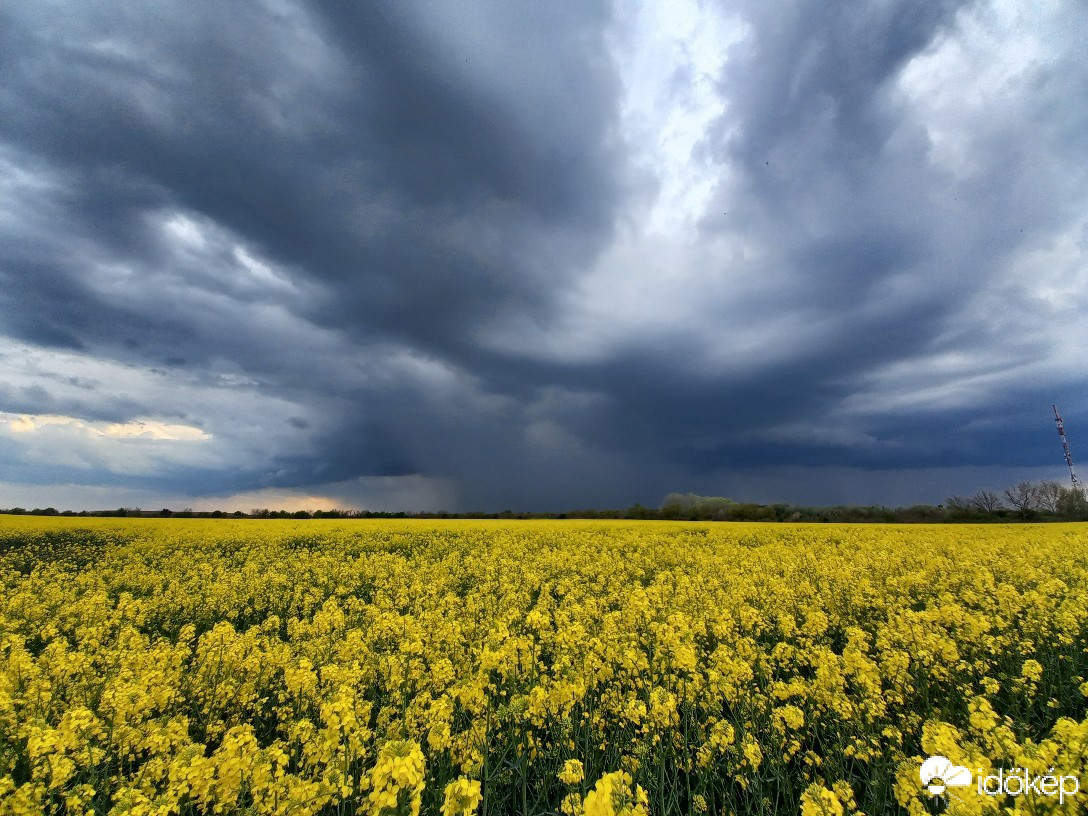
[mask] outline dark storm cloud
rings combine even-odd
[[[933,217],[933,196],[951,195],[927,164],[925,138],[915,133],[896,145],[891,139],[907,125],[894,103],[894,81],[902,68],[947,29],[961,3],[840,4],[832,8],[809,2],[778,11],[753,3],[747,17],[754,30],[752,37],[737,46],[721,80],[731,108],[708,139],[715,150],[737,170],[739,186],[725,194],[735,199],[733,221],[778,251],[777,262],[794,271],[793,290],[776,293],[788,303],[803,302],[848,313],[883,281],[898,273],[921,269],[941,250]],[[938,306],[942,292],[930,289],[929,303]],[[935,320],[917,324],[922,337]],[[706,228],[724,223],[716,218]]]
[[[872,4],[854,1],[830,7],[817,3],[798,3],[787,9],[774,9],[758,3],[747,4],[745,18],[754,28],[754,36],[735,47],[739,58],[728,71],[725,91],[741,124],[741,137],[729,146],[748,169],[770,180],[778,170],[762,170],[782,145],[812,145],[823,135],[812,127],[829,115],[834,137],[825,141],[822,150],[844,162],[837,170],[850,177],[871,171],[895,123],[880,110],[887,85],[907,62],[932,43],[935,37],[953,21],[956,10],[972,4],[967,0],[937,2]],[[805,158],[822,158],[809,149]]]
[[[361,405],[356,415],[332,421],[316,453],[290,454],[271,473],[249,473],[255,485],[302,483],[360,475],[454,470],[438,456],[413,457],[409,441],[436,421],[411,408],[412,401],[445,410],[412,385],[388,384],[376,392],[352,382],[335,383],[339,371],[370,368],[364,351],[359,357],[292,359],[270,343],[285,339],[272,326],[248,327],[244,310],[232,326],[224,296],[240,311],[270,296],[238,291],[233,236],[310,288],[271,299],[301,320],[363,343],[399,343],[447,360],[467,377],[489,360],[470,340],[475,325],[502,309],[546,312],[550,298],[607,241],[621,188],[622,153],[609,135],[615,121],[616,79],[602,41],[609,8],[592,2],[564,11],[463,5],[456,16],[431,4],[269,4],[202,11],[167,4],[150,12],[114,3],[90,3],[58,10],[27,3],[2,10],[3,41],[0,137],[10,167],[45,180],[25,194],[23,222],[3,236],[5,252],[0,320],[6,334],[32,343],[153,366],[200,368],[223,356],[261,378],[263,389],[319,404],[331,398]],[[184,263],[149,221],[180,211],[203,231],[200,257]],[[98,417],[110,408],[67,405],[77,415]],[[442,422],[447,431],[491,438],[493,429],[464,430]],[[29,411],[27,401],[11,398],[3,408]],[[117,267],[130,273],[120,284],[109,277]],[[36,412],[63,405],[43,400]]]
[[[181,404],[102,385],[52,394],[61,371],[37,399],[23,385],[0,388],[0,410],[123,421],[139,416],[176,416],[247,452],[222,470],[173,466],[154,483],[194,493],[319,485],[370,476],[421,475],[452,480],[466,506],[554,507],[657,499],[671,488],[712,490],[723,468],[788,465],[882,468],[1033,462],[1034,432],[1012,430],[1052,375],[988,396],[991,422],[966,430],[954,406],[896,409],[911,392],[933,386],[929,371],[895,379],[887,368],[949,352],[972,355],[1004,342],[1002,364],[1047,353],[1047,338],[1006,343],[1021,313],[1044,325],[1051,312],[1016,287],[998,293],[996,279],[1018,248],[1064,229],[1075,216],[1087,75],[1071,42],[1054,43],[1054,64],[1010,92],[1009,118],[958,122],[971,137],[972,174],[935,164],[932,140],[901,86],[905,67],[956,34],[969,3],[727,4],[747,25],[746,37],[723,52],[717,87],[725,109],[697,150],[718,163],[719,185],[699,224],[703,247],[741,235],[756,260],[718,257],[705,276],[737,281],[737,287],[704,285],[705,322],[650,329],[582,362],[481,340],[483,329],[505,319],[558,337],[570,297],[654,184],[620,134],[623,86],[605,37],[615,10],[599,2],[559,6],[474,3],[267,3],[220,6],[14,3],[0,7],[0,177],[13,204],[0,212],[0,333],[32,345],[135,366],[187,388],[206,388],[201,416]],[[739,325],[773,325],[783,315],[818,338],[807,344],[766,331],[767,363],[723,368],[708,358],[735,341]],[[631,270],[614,270],[617,292],[659,273],[635,259]],[[1009,312],[978,317],[977,293],[992,290]],[[669,80],[677,91],[697,80],[690,67],[676,66]],[[1083,379],[1071,377],[1065,393],[1088,395]],[[18,474],[32,482],[33,464],[20,463]]]
[[[781,8],[755,3],[742,14],[753,29],[732,51],[719,81],[726,112],[707,136],[705,149],[732,170],[701,223],[708,238],[732,230],[768,252],[766,265],[737,272],[778,273],[785,284],[741,299],[707,288],[707,298],[721,298],[721,336],[730,343],[730,311],[773,317],[793,311],[808,325],[829,324],[818,343],[752,371],[715,375],[684,342],[653,336],[601,364],[542,375],[606,394],[607,407],[568,425],[586,442],[619,457],[628,451],[691,476],[720,469],[799,465],[894,469],[994,464],[1023,467],[1047,462],[1050,393],[1088,394],[1083,371],[1040,373],[1025,382],[982,389],[967,407],[943,399],[905,409],[847,410],[850,399],[866,392],[872,374],[897,364],[954,352],[983,358],[957,377],[965,381],[1043,362],[1053,340],[1038,329],[1056,317],[1029,292],[1034,281],[1003,282],[1012,254],[1032,241],[1044,245],[1078,216],[1078,195],[1069,196],[1068,173],[1080,165],[1076,124],[1085,120],[1081,94],[1088,89],[1088,74],[1067,45],[1047,68],[1006,81],[999,119],[982,114],[964,124],[975,150],[963,160],[980,167],[962,176],[933,162],[931,137],[903,97],[903,73],[912,59],[924,57],[952,35],[974,3],[856,4],[835,7],[814,3]],[[992,311],[971,314],[974,296],[1005,286]],[[956,380],[935,365],[916,384],[919,391]],[[797,426],[805,433],[787,439],[779,430]],[[783,340],[767,332],[768,345]]]
[[[233,230],[271,257],[322,284],[328,293],[307,316],[364,335],[397,333],[448,352],[462,344],[466,327],[500,303],[536,304],[607,236],[616,189],[615,158],[601,138],[611,119],[613,78],[598,46],[606,12],[592,4],[580,5],[576,18],[545,11],[480,14],[480,26],[493,26],[512,54],[547,55],[547,62],[507,64],[507,81],[487,90],[472,84],[472,57],[450,52],[418,23],[429,11],[402,4],[329,4],[278,14],[259,6],[194,13],[185,7],[159,7],[154,15],[100,2],[55,16],[43,7],[8,8],[5,23],[8,39],[5,90],[0,99],[4,141],[62,171],[67,176],[66,228],[91,236],[105,253],[154,263],[142,214],[154,206],[192,209]],[[32,302],[33,312],[49,318],[75,300],[86,305],[87,323],[109,306],[77,290],[69,298],[42,289],[42,275],[16,268],[10,272],[13,299],[47,298],[57,309]],[[77,323],[64,333],[45,319],[37,333],[19,324],[12,328],[37,340],[77,345],[95,330]],[[131,314],[135,338],[162,345],[185,332],[181,326],[159,339]],[[80,264],[56,259],[58,277],[79,285]],[[541,94],[541,77],[561,73],[564,94]],[[563,250],[542,245],[556,231],[563,233]]]
[[[144,407],[138,401],[122,397],[112,396],[103,399],[89,393],[84,399],[70,395],[58,396],[45,387],[38,385],[17,387],[0,382],[0,411],[22,414],[53,414],[79,417],[95,421],[124,422],[141,411]],[[169,410],[159,409],[160,415],[169,415]],[[95,390],[76,385],[79,390]]]
[[[789,287],[772,295],[782,307],[804,309],[812,321],[835,314],[836,335],[802,364],[760,373],[768,381],[785,379],[793,389],[755,388],[747,392],[761,404],[791,405],[789,390],[800,395],[793,418],[812,418],[860,389],[866,375],[881,366],[948,350],[971,353],[1023,327],[1000,322],[998,313],[981,322],[966,312],[972,296],[995,286],[1013,251],[1029,240],[1045,241],[1077,215],[1066,181],[1080,148],[1069,126],[1085,120],[1084,106],[1076,101],[1088,85],[1088,74],[1067,47],[1034,82],[1017,76],[998,90],[1011,95],[1000,119],[980,118],[966,125],[975,150],[964,159],[983,168],[960,177],[933,164],[926,122],[913,119],[900,84],[906,66],[951,36],[962,14],[976,8],[974,3],[808,4],[780,8],[754,3],[745,12],[753,35],[736,47],[720,81],[729,108],[707,143],[735,172],[703,222],[707,234],[733,227],[773,249],[773,263],[791,271]],[[922,408],[909,416],[855,418],[883,443],[870,451],[724,446],[717,461],[837,463],[897,468],[936,464],[998,462],[1022,464],[1038,456],[1038,433],[1016,432],[995,447],[992,435],[963,433],[964,419],[947,410]],[[1010,289],[999,309],[1013,316],[1034,310],[1024,292]],[[976,405],[981,415],[1007,415],[1000,392],[990,405]],[[1017,396],[1047,409],[1045,394],[1021,388]],[[1087,393],[1083,374],[1070,373],[1076,393]],[[1045,430],[1037,411],[1026,419]]]

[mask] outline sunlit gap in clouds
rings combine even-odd
[[[211,439],[211,435],[196,427],[167,423],[155,420],[139,419],[122,423],[91,422],[72,417],[53,415],[29,415],[25,414],[17,416],[0,412],[0,425],[6,425],[8,430],[13,433],[31,433],[43,430],[51,426],[70,426],[93,436],[116,438],[141,438],[153,440],[188,441],[201,441]]]

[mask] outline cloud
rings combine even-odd
[[[84,432],[89,436],[104,438],[138,438],[154,440],[185,441],[200,441],[210,439],[210,435],[198,428],[184,425],[166,423],[155,420],[138,420],[122,423],[89,423],[76,418],[56,415],[22,415],[14,418],[0,414],[0,424],[6,424],[10,433],[33,433],[47,429],[53,426],[72,426]]]
[[[147,418],[121,423],[92,422],[64,415],[16,415],[0,412],[0,436],[8,449],[9,464],[67,468],[86,471],[104,471],[111,474],[136,475],[154,473],[166,466],[211,467],[224,464],[211,456],[206,443],[212,437],[199,428]]]
[[[0,493],[4,498],[4,507],[40,508],[45,507],[90,509],[139,508],[146,510],[156,510],[164,507],[175,511],[188,508],[199,512],[222,511],[248,513],[255,509],[296,511],[308,510],[445,511],[456,501],[449,485],[421,477],[376,477],[351,480],[347,482],[311,485],[309,490],[267,488],[236,493],[225,493],[194,496],[186,493],[172,493],[161,487],[150,489],[131,484],[89,485],[78,482],[67,483],[60,481],[39,485],[14,482],[0,482]]]
[[[948,468],[1043,468],[1054,452],[1048,405],[1063,403],[1073,446],[1088,385],[1085,285],[1088,197],[1080,144],[1087,125],[1088,73],[1068,32],[1086,23],[1083,7],[1067,0],[1025,9],[1006,3],[795,4],[784,10],[760,4],[594,2],[554,8],[483,3],[366,5],[270,0],[241,9],[160,4],[152,14],[101,0],[58,14],[47,5],[19,1],[0,8],[0,335],[0,412],[73,419],[35,432],[76,435],[76,453],[54,440],[32,449],[7,434],[0,460],[29,483],[73,483],[73,471],[127,490],[136,472],[170,496],[344,496],[317,486],[429,484],[373,496],[484,509],[625,504],[674,490],[737,491],[736,474],[747,473],[773,498],[809,494],[787,469],[889,473],[888,490],[907,496],[897,474],[914,473],[918,500],[941,500],[923,476]],[[153,435],[181,425],[207,435],[183,457],[165,453],[180,440],[87,436],[112,425]]]

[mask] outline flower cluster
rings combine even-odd
[[[633,783],[631,775],[624,770],[607,774],[600,778],[584,800],[584,816],[648,816],[648,796],[641,787]]]
[[[424,758],[419,745],[406,740],[389,741],[381,750],[377,762],[371,771],[368,798],[371,816],[419,816],[421,797],[425,785]]]
[[[474,814],[482,799],[480,782],[461,777],[456,780],[447,784],[444,793],[444,802],[442,808],[442,816],[470,816]]]

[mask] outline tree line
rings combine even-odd
[[[950,514],[960,517],[997,517],[1010,514],[1025,520],[1045,520],[1051,518],[1066,520],[1088,520],[1088,501],[1083,490],[1064,486],[1052,480],[1045,480],[1037,483],[1022,481],[999,494],[989,490],[980,490],[970,497],[952,496],[947,498],[944,505]]]
[[[983,489],[970,496],[951,496],[939,505],[919,504],[901,507],[874,505],[799,506],[786,503],[764,504],[741,502],[718,496],[703,496],[692,493],[669,493],[658,508],[637,503],[625,509],[577,509],[564,512],[518,512],[507,509],[500,512],[394,512],[367,510],[338,510],[294,511],[254,508],[247,513],[239,511],[150,510],[135,507],[93,511],[59,511],[52,507],[29,510],[19,507],[0,509],[0,514],[68,516],[285,519],[364,519],[368,518],[465,519],[604,519],[720,521],[911,523],[1039,521],[1088,521],[1088,501],[1083,490],[1066,487],[1055,481],[1046,480],[1036,483],[1023,481],[999,492]]]
[[[657,513],[658,518],[690,520],[857,522],[922,522],[1079,521],[1088,519],[1088,501],[1083,490],[1064,486],[1055,481],[1045,480],[1037,483],[1023,481],[1001,491],[981,490],[968,497],[952,496],[939,505],[919,504],[903,507],[841,505],[830,507],[809,507],[784,504],[765,505],[734,502],[726,498],[672,493],[666,497]]]

